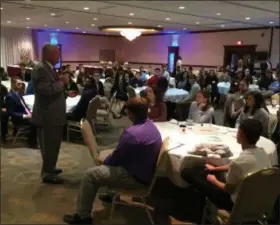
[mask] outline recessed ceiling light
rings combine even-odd
[[[196,24],[200,24],[200,22],[196,22]]]
[[[93,18],[94,21],[95,19],[95,21],[99,19],[95,18]]]
[[[25,27],[28,29],[30,29],[30,27]]]
[[[44,27],[47,27],[49,25],[45,24],[44,23]]]
[[[274,24],[274,22],[272,21],[270,21],[269,24]]]
[[[54,13],[49,14],[52,16],[53,16],[57,15]]]
[[[222,23],[221,27],[225,27],[224,23],[223,25]]]
[[[217,16],[220,16],[222,14],[220,13],[216,13]]]
[[[2,10],[3,10],[2,6],[1,9]]]
[[[188,28],[183,28],[183,30],[186,30]]]
[[[129,25],[133,24],[131,23],[133,22],[128,22]]]
[[[69,24],[68,20],[67,22],[64,23]]]
[[[27,16],[26,20],[30,20],[29,16],[28,18]]]
[[[86,31],[83,31],[83,33],[86,33]]]
[[[84,7],[84,10],[89,10],[89,7]]]
[[[184,6],[180,6],[179,9],[185,9],[185,7]]]
[[[91,24],[92,27],[96,26],[94,25],[96,24]]]
[[[11,21],[7,21],[7,23],[11,23]]]
[[[55,31],[59,32],[61,30],[58,29]]]
[[[170,18],[165,18],[165,20],[170,20]]]
[[[130,16],[134,16],[134,13],[129,13]]]
[[[157,27],[162,27],[162,25],[157,25]]]
[[[250,17],[246,17],[245,20],[250,20],[251,18]]]
[[[78,26],[77,28],[76,26],[76,30],[79,30]]]

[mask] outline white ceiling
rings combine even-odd
[[[23,1],[1,1],[1,26],[29,28],[34,29],[47,29],[54,30],[59,29],[59,31],[72,32],[100,33],[98,29],[99,26],[117,25],[128,25],[128,21],[135,25],[156,26],[160,25],[164,28],[164,32],[176,32],[193,31],[242,28],[272,26],[279,26],[279,1],[35,1],[27,0]],[[179,9],[180,6],[184,6],[184,9]],[[250,17],[250,20],[246,20],[245,17]],[[86,11],[84,7],[90,8]],[[50,15],[55,12],[55,16]],[[129,15],[131,13],[135,14],[133,16]],[[170,21],[165,19],[170,17]],[[30,17],[30,20],[25,19]]]

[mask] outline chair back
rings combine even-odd
[[[136,97],[136,93],[134,88],[130,86],[128,86],[127,89],[128,97],[131,98]]]
[[[109,108],[108,111],[108,113],[109,111],[108,116],[112,110],[112,108],[116,98],[116,91],[112,96],[110,100]]]
[[[100,98],[101,97],[97,96],[93,98],[90,102],[88,106],[87,112],[86,114],[86,118],[88,122],[89,122],[92,127],[93,125],[93,120],[97,119],[96,118],[97,111],[100,106]]]
[[[104,94],[106,98],[107,96],[107,99],[110,99],[111,95],[110,97],[112,86],[113,88],[114,79],[110,77],[108,78],[106,78],[104,82]]]
[[[270,113],[269,116],[268,132],[268,137],[270,140],[277,126],[278,120],[276,116]]]
[[[81,130],[83,138],[89,150],[89,152],[92,158],[96,164],[97,166],[98,164],[97,160],[96,160],[99,155],[98,145],[97,144],[96,139],[92,130],[92,128],[88,120],[86,119],[82,119],[81,122]]]
[[[245,222],[250,222],[255,221],[262,220],[264,215],[267,215],[272,213],[274,205],[280,193],[280,173],[279,169],[275,168],[271,168],[267,169],[264,169],[249,175],[245,178],[239,188],[237,199],[232,211],[229,219],[227,224],[235,224]]]
[[[167,154],[170,139],[171,138],[167,137],[163,140],[162,144],[158,157],[156,167],[152,181],[149,188],[147,196],[149,196],[151,192],[156,181],[157,177],[160,174],[160,170],[161,166],[165,164],[164,160],[166,159],[166,152]]]

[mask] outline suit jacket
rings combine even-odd
[[[96,89],[92,89],[86,88],[83,92],[81,97],[79,101],[73,110],[72,113],[73,116],[76,121],[80,121],[81,119],[86,117],[86,113],[88,108],[89,102],[97,95],[97,91]]]
[[[116,95],[117,98],[125,101],[128,99],[127,94],[127,88],[129,84],[129,80],[128,78],[127,80],[125,75],[122,76],[122,87],[120,87],[120,77],[119,73],[117,73],[115,78],[114,83],[111,90],[111,96],[113,95],[115,91],[117,92]]]
[[[24,119],[23,116],[28,114],[25,108],[27,108],[31,113],[31,110],[29,109],[21,95],[21,94],[14,92],[16,91],[10,90],[12,91],[9,91],[7,96],[6,99],[6,105],[7,111],[9,116],[11,116],[12,122],[17,125],[22,123]]]
[[[5,99],[7,96],[7,92],[8,94],[7,88],[3,85],[1,83],[0,96],[0,108],[4,108],[5,106]]]
[[[45,62],[42,62],[34,66],[32,73],[32,81],[34,90],[35,98],[33,109],[32,119],[35,124],[42,127],[47,126],[63,126],[66,122],[66,101],[64,95],[64,90],[63,86],[59,80],[58,74]]]

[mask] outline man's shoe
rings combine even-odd
[[[62,179],[55,175],[49,174],[48,175],[44,175],[42,178],[42,182],[44,183],[53,184],[63,184],[64,182]]]
[[[56,168],[54,172],[56,175],[62,173],[63,172],[62,169],[58,168]]]
[[[69,224],[93,224],[92,218],[90,217],[82,218],[77,214],[66,214],[65,216],[64,214],[63,221]]]

